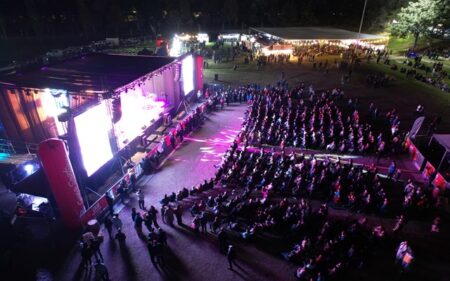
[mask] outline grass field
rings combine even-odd
[[[392,35],[389,40],[388,49],[393,51],[394,54],[403,54],[408,48],[412,48],[414,44],[414,37],[410,36],[403,38],[397,37]],[[417,43],[416,49],[420,50],[430,46],[437,47],[444,46],[448,46],[450,40],[445,40],[433,38],[428,38],[424,36],[420,36]]]
[[[115,49],[109,50],[106,52],[113,54],[120,54],[135,55],[139,54],[137,53],[145,48],[146,48],[150,51],[154,52],[156,47],[156,45],[154,41],[147,41],[128,47],[123,47]]]
[[[209,83],[216,83],[233,86],[251,83],[256,83],[262,85],[274,84],[281,76],[284,71],[289,85],[293,86],[303,82],[307,85],[312,84],[318,89],[331,89],[335,87],[344,88],[346,98],[358,98],[363,109],[368,107],[371,101],[383,112],[396,108],[400,112],[402,129],[409,130],[416,117],[414,111],[418,104],[424,105],[426,114],[430,119],[438,115],[442,116],[442,122],[437,131],[442,132],[450,132],[450,124],[449,116],[450,108],[450,95],[430,86],[412,79],[407,79],[397,71],[392,71],[386,66],[374,63],[364,64],[356,69],[349,84],[341,85],[341,76],[346,73],[340,72],[336,69],[332,69],[327,76],[322,70],[314,69],[310,63],[299,66],[295,63],[268,65],[261,70],[257,70],[255,62],[245,66],[242,59],[232,62],[216,64],[209,60],[209,68],[204,70],[205,81]],[[394,80],[388,87],[375,89],[366,85],[365,80],[366,74],[382,72],[392,76]],[[335,57],[327,56],[318,59],[333,62]],[[213,81],[216,73],[219,77],[219,81]],[[237,70],[233,70],[234,63],[238,65]]]

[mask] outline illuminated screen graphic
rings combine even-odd
[[[190,92],[194,90],[194,61],[192,56],[190,55],[183,59],[182,64],[182,72],[183,86],[183,90],[185,95],[189,94]]]
[[[127,145],[131,141],[143,132],[143,129],[151,125],[152,120],[157,120],[159,116],[164,110],[164,101],[156,101],[156,94],[148,94],[145,96],[140,88],[131,89],[126,92],[121,94],[121,102],[122,118],[114,125],[115,133],[117,138],[119,150]]]
[[[113,156],[108,134],[111,128],[111,122],[104,103],[102,103],[75,117],[74,119],[84,167],[89,177],[94,173],[104,164],[111,159]]]

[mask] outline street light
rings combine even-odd
[[[358,46],[360,42],[361,31],[362,27],[365,14],[365,12],[367,4],[367,0],[365,0],[362,14],[359,28],[358,37]]]

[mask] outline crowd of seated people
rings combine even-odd
[[[315,228],[309,228],[303,235],[303,239],[297,244],[295,244],[291,251],[283,253],[285,258],[297,262],[300,266],[294,275],[301,280],[321,280],[325,279],[340,280],[345,269],[361,267],[368,252],[378,241],[382,241],[385,237],[377,235],[375,228],[371,233],[363,223],[356,221],[349,224],[341,224],[329,221],[324,218],[321,219]]]
[[[386,231],[379,224],[372,228],[367,227],[364,221],[348,223],[332,221],[328,216],[328,206],[339,205],[355,210],[383,215],[389,208],[390,198],[386,195],[387,189],[386,183],[392,183],[393,179],[379,179],[376,166],[368,167],[357,166],[350,163],[344,164],[339,161],[319,160],[301,155],[266,152],[250,152],[244,147],[241,151],[235,142],[226,154],[222,163],[217,172],[214,182],[226,186],[227,190],[200,201],[191,208],[195,230],[201,227],[205,230],[208,223],[212,232],[216,233],[224,227],[237,233],[243,239],[249,241],[261,234],[270,233],[292,243],[282,254],[286,259],[300,265],[295,274],[300,280],[309,280],[315,278],[339,279],[346,268],[361,266],[371,247],[384,241]],[[418,202],[425,199],[428,206],[434,200],[423,188],[409,181],[405,183],[404,198],[414,197],[413,202],[408,208],[413,209],[421,208],[423,204]],[[394,235],[401,232],[410,211],[402,210],[392,231]],[[320,208],[314,211],[309,202],[309,198],[318,199],[331,204],[322,204]]]
[[[344,114],[336,104],[336,95],[332,96],[332,92],[324,92],[319,95],[310,87],[308,91],[303,87],[289,91],[274,89],[265,89],[254,95],[253,104],[249,110],[247,119],[243,131],[250,144],[267,144],[277,146],[287,146],[320,149],[345,153],[357,153],[361,154],[377,152],[383,142],[382,147],[401,146],[399,139],[396,143],[392,142],[399,133],[397,130],[394,135],[383,135],[380,131],[376,131],[373,126],[360,120],[360,112],[355,108],[351,114]],[[385,129],[389,132],[387,124]]]
[[[376,74],[371,74],[366,76],[366,84],[367,86],[371,86],[375,88],[385,87],[390,83],[388,82],[392,79],[389,75],[381,73],[374,73]]]
[[[271,119],[275,123],[287,124],[288,118],[283,112],[295,108],[288,100],[289,96],[275,90],[263,90],[248,85],[237,90],[221,90],[224,95],[236,93],[243,94],[253,105],[248,113],[248,119],[242,134],[237,137],[223,157],[214,177],[191,189],[184,188],[177,194],[167,195],[160,203],[165,204],[180,201],[190,196],[196,196],[196,201],[189,210],[193,218],[191,226],[196,232],[206,232],[208,224],[210,231],[221,236],[225,228],[238,234],[243,240],[250,241],[261,234],[269,233],[285,240],[285,250],[282,254],[285,258],[300,265],[294,276],[302,280],[340,279],[340,274],[347,268],[361,265],[364,261],[364,256],[371,250],[367,247],[385,239],[385,229],[379,225],[371,229],[362,221],[351,222],[333,221],[328,215],[328,207],[348,209],[353,212],[367,213],[385,216],[397,216],[397,221],[392,231],[393,235],[400,233],[406,222],[406,218],[416,211],[433,208],[436,198],[431,190],[420,186],[411,181],[405,182],[403,193],[396,187],[400,184],[395,166],[386,179],[381,178],[375,165],[368,166],[356,165],[351,161],[347,163],[331,160],[327,157],[321,158],[294,153],[286,154],[283,144],[280,151],[259,149],[247,146],[252,141],[246,134],[253,123],[259,122],[259,118],[254,118],[264,111],[265,119]],[[309,101],[317,112],[316,116],[341,113],[334,102],[339,96],[339,90],[313,98]],[[375,136],[368,125],[367,135],[373,139],[373,145],[370,141],[367,153],[378,149],[379,144],[386,141],[381,133]],[[342,131],[347,126],[361,128],[358,111],[354,110],[356,101],[349,104],[354,111],[345,127],[342,122]],[[398,114],[394,109],[385,115],[387,123],[394,127],[398,125]],[[320,200],[323,204],[314,211],[309,200]],[[370,113],[375,120],[379,111],[371,104]],[[291,95],[298,99],[303,94],[300,88]],[[335,119],[322,117],[318,122],[331,123]],[[302,112],[311,118],[315,124],[315,117],[311,117],[310,109]],[[395,138],[399,138],[396,130],[391,130]],[[399,190],[396,199],[393,190]],[[274,110],[275,106],[282,109],[278,112]],[[202,193],[214,190],[206,196]],[[306,106],[304,100],[299,106]],[[239,146],[239,140],[245,141]],[[219,186],[225,189],[214,189]],[[367,141],[363,134],[363,141]]]
[[[381,215],[392,214],[393,210],[419,213],[423,210],[433,208],[436,198],[431,190],[419,186],[409,181],[405,183],[404,200],[403,206],[400,206],[401,197],[398,201],[398,206],[392,207],[392,190],[398,182],[391,179],[383,179],[378,176],[378,170],[375,165],[367,167],[351,163],[343,163],[339,160],[334,162],[326,158],[322,160],[292,153],[288,155],[284,153],[251,152],[231,148],[225,156],[223,164],[217,171],[216,180],[228,185],[260,190],[262,198],[269,198],[279,196],[294,196],[300,198],[305,197],[329,202],[335,207],[348,209],[355,212],[375,213]]]
[[[360,223],[355,222],[350,225],[331,222],[328,217],[328,208],[326,204],[321,205],[317,210],[313,211],[309,201],[304,198],[297,199],[277,198],[264,199],[257,191],[247,187],[243,189],[234,189],[230,192],[225,191],[200,201],[191,208],[191,213],[193,217],[192,228],[198,232],[200,227],[205,231],[208,223],[212,232],[216,233],[225,226],[230,230],[239,234],[242,239],[249,241],[263,233],[271,233],[287,241],[292,241],[299,237],[303,237],[300,241],[296,241],[291,249],[286,252],[281,253],[286,259],[300,265],[295,274],[300,280],[310,280],[306,277],[338,278],[339,274],[348,266],[361,264],[367,251],[368,241],[377,239],[381,240],[384,236],[384,230],[379,226],[370,231]]]

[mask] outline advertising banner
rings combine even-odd
[[[40,143],[38,149],[38,155],[41,161],[42,166],[47,178],[54,197],[56,201],[62,219],[67,226],[74,229],[80,228],[81,224],[80,217],[85,210],[83,202],[77,182],[70,162],[68,156],[64,142],[58,139],[49,139]]]

